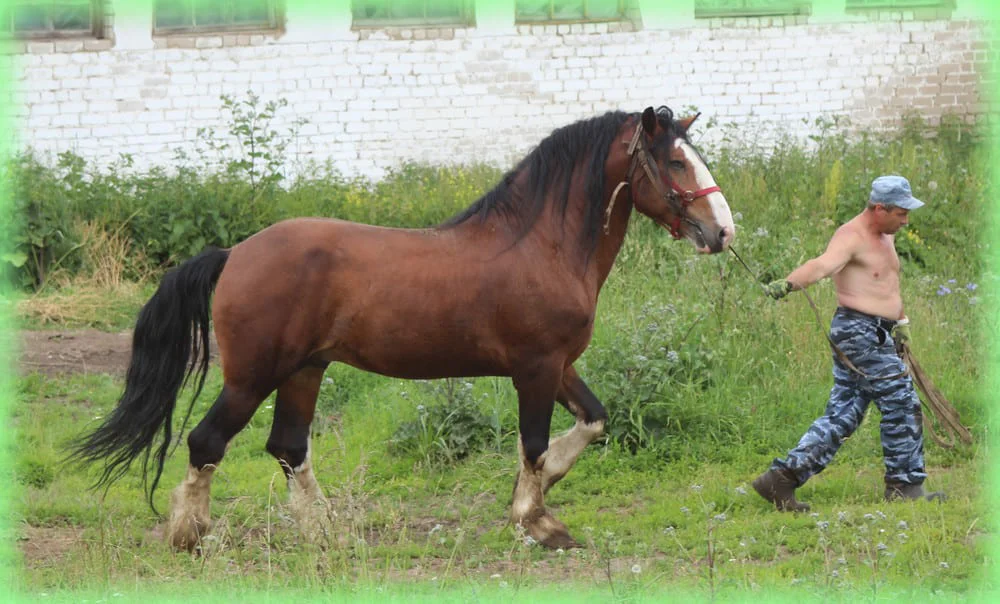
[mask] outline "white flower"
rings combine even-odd
[[[641,573],[642,570],[640,565],[638,564],[634,564],[631,568],[631,572],[636,575]]]
[[[746,489],[741,486],[739,486],[735,488],[735,492],[740,495],[746,495],[747,493]]]

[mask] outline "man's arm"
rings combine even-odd
[[[796,289],[803,289],[816,282],[839,271],[851,260],[861,242],[860,235],[842,227],[833,236],[825,252],[820,256],[809,260],[793,271],[784,279],[779,279],[764,286],[765,293],[775,299],[779,299]]]
[[[788,275],[786,279],[794,289],[803,289],[822,279],[830,276],[842,269],[853,258],[860,243],[860,236],[855,232],[841,228],[835,233],[823,254],[804,263]]]

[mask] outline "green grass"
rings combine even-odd
[[[466,396],[493,422],[481,447],[452,463],[431,455],[434,441],[406,451],[392,446],[400,427],[419,418],[418,408],[447,404],[448,397],[430,384],[389,379],[334,365],[321,391],[313,442],[314,468],[338,515],[328,536],[304,535],[290,518],[281,471],[264,449],[274,402],[269,399],[231,445],[213,484],[212,512],[216,525],[201,557],[171,554],[161,540],[162,523],[145,507],[140,476],[133,472],[101,496],[86,489],[93,476],[59,466],[61,447],[111,410],[123,384],[109,376],[19,377],[12,419],[15,484],[12,507],[25,553],[16,588],[29,595],[89,594],[200,593],[208,584],[238,594],[260,590],[421,599],[450,594],[464,601],[489,593],[504,601],[536,594],[557,583],[556,600],[578,589],[594,599],[637,600],[681,593],[693,598],[883,599],[894,595],[919,600],[930,593],[985,599],[992,563],[987,546],[994,529],[982,480],[989,461],[985,349],[999,331],[995,312],[998,277],[982,261],[995,245],[982,237],[988,155],[973,145],[957,144],[945,128],[932,140],[904,131],[885,140],[853,144],[831,133],[809,151],[794,146],[768,156],[737,144],[714,152],[713,171],[739,217],[736,247],[762,279],[777,278],[822,250],[837,224],[860,209],[873,174],[894,171],[906,174],[927,204],[898,241],[904,260],[903,295],[913,326],[915,354],[973,431],[975,444],[949,451],[927,442],[928,486],[951,494],[948,503],[883,503],[877,411],[872,410],[826,471],[800,489],[814,514],[779,515],[751,491],[750,481],[793,445],[824,407],[830,386],[830,353],[823,334],[836,298],[828,280],[809,290],[824,312],[819,324],[802,295],[773,303],[730,254],[701,258],[638,215],[600,300],[593,342],[576,367],[613,416],[608,431],[645,437],[636,455],[607,440],[589,446],[568,476],[550,491],[546,501],[585,548],[555,553],[526,545],[506,521],[516,465],[516,397],[507,379],[477,379]],[[401,206],[369,222],[416,223],[453,202],[455,183],[465,192],[483,173],[450,171],[443,190],[431,171],[409,167],[379,189],[386,200],[418,187],[430,197],[429,207]],[[137,311],[143,295],[107,294],[101,304],[48,313],[49,321],[21,306],[24,325],[121,329]],[[169,461],[155,502],[162,511],[187,465],[183,445]],[[53,288],[37,296],[37,304],[72,305],[80,290]],[[222,383],[215,366],[192,417],[201,418]],[[573,418],[557,408],[553,431],[569,428]],[[49,556],[32,556],[33,543],[47,545]],[[322,205],[299,190],[298,202]]]

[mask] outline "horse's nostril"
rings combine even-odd
[[[724,242],[726,241],[728,236],[729,236],[729,231],[724,227],[720,230],[719,235],[719,240]]]

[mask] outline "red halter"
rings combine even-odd
[[[617,186],[613,193],[605,214],[605,220],[604,231],[608,231],[611,213],[618,193],[625,186],[631,186],[632,177],[637,165],[641,165],[647,178],[660,196],[671,206],[673,217],[667,226],[673,238],[678,239],[683,238],[680,230],[681,224],[687,217],[687,208],[697,199],[722,190],[718,185],[694,191],[683,189],[670,178],[661,179],[655,161],[651,160],[649,152],[643,143],[642,130],[642,125],[638,124],[628,148],[627,154],[632,158],[624,180]],[[664,190],[662,183],[665,179],[671,190]]]

